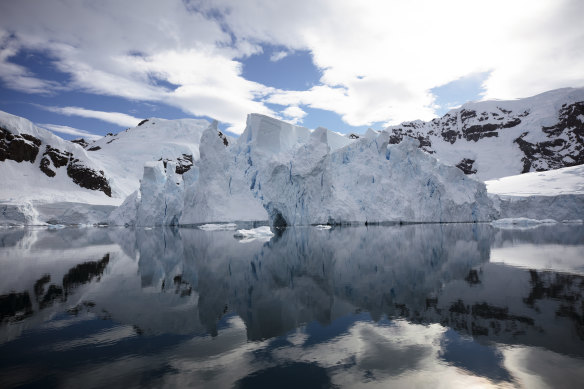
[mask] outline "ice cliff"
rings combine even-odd
[[[419,149],[417,141],[407,137],[399,144],[390,144],[389,134],[385,132],[351,140],[321,127],[313,131],[258,114],[250,114],[245,131],[235,142],[229,142],[213,123],[200,137],[200,159],[193,168],[181,177],[170,178],[164,174],[162,165],[146,166],[139,193],[130,198],[112,215],[111,222],[117,224],[155,225],[174,224],[186,225],[212,222],[269,220],[273,226],[333,223],[424,222],[467,222],[492,220],[496,215],[483,183],[467,176],[458,168],[440,163],[435,158]]]

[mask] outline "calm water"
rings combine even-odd
[[[576,388],[584,384],[584,226],[558,225],[526,230],[498,230],[486,225],[455,224],[339,228],[321,231],[314,228],[291,228],[268,241],[238,241],[231,231],[207,232],[195,229],[16,229],[0,231],[0,387],[111,387],[307,388],[348,387],[468,387],[475,386]]]

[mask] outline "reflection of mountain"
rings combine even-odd
[[[257,242],[239,243],[230,231],[207,232],[196,229],[126,229],[37,231],[32,234],[12,232],[1,235],[2,252],[17,258],[5,267],[1,306],[5,323],[15,318],[4,306],[18,307],[23,323],[36,322],[35,315],[44,310],[75,307],[92,312],[105,312],[115,321],[135,326],[137,332],[146,334],[207,332],[213,335],[218,333],[217,327],[226,313],[235,313],[245,322],[248,340],[265,339],[285,334],[299,326],[317,321],[324,325],[357,311],[368,311],[373,319],[403,317],[414,323],[438,323],[473,337],[480,343],[493,341],[506,344],[539,346],[562,353],[584,355],[583,276],[516,268],[489,261],[492,246],[503,247],[530,240],[542,244],[578,245],[584,234],[581,227],[556,226],[544,233],[539,230],[498,232],[488,225],[472,224],[340,228],[322,231],[311,228],[290,228],[266,243]],[[15,273],[26,274],[26,267],[19,267],[23,259],[40,267],[18,288],[8,282]],[[69,240],[72,251],[60,250],[62,257],[57,257],[52,247],[59,247]],[[42,264],[34,262],[32,252],[46,259]]]

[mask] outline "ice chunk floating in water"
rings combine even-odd
[[[247,242],[255,240],[262,240],[269,241],[274,234],[271,230],[269,226],[263,226],[258,228],[250,229],[241,229],[237,231],[233,236],[241,240],[241,242]]]

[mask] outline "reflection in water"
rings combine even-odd
[[[0,387],[30,384],[41,386],[127,386],[308,387],[358,387],[382,385],[446,387],[476,385],[568,387],[584,380],[584,317],[583,288],[584,228],[580,226],[547,226],[527,231],[500,230],[478,224],[335,228],[327,231],[313,228],[289,228],[267,242],[255,241],[243,243],[233,238],[233,231],[208,232],[195,229],[120,229],[8,230],[0,233]],[[556,247],[563,256],[560,269],[552,267],[559,262],[535,261],[537,266],[530,268],[521,248],[537,252],[537,247]],[[502,249],[522,260],[490,260]]]

